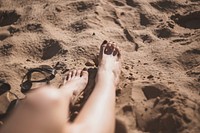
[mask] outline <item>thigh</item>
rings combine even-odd
[[[66,99],[59,90],[49,86],[46,86],[35,90],[30,93],[28,93],[25,99],[21,100],[6,121],[2,127],[1,132],[2,133],[33,133],[57,133],[62,132],[62,127],[63,129],[66,125],[68,105],[66,105]]]

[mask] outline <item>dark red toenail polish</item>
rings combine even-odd
[[[107,44],[109,42],[106,40],[104,40],[102,44]]]
[[[84,66],[83,71],[87,71],[89,70],[85,67]]]

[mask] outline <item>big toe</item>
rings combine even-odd
[[[71,80],[72,76],[72,72],[70,70],[66,75],[66,79],[69,80]]]
[[[84,68],[81,72],[81,77],[86,78],[84,79],[88,79],[88,74],[89,76],[87,69]]]
[[[101,45],[100,50],[100,56],[102,56],[108,43],[105,39]]]

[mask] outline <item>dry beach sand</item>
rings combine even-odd
[[[42,65],[47,65],[54,66],[58,63],[58,73],[51,83],[57,86],[59,85],[63,74],[69,69],[86,67],[90,69],[90,75],[91,85],[95,75],[99,48],[103,40],[110,40],[115,42],[119,45],[123,57],[121,78],[117,92],[116,107],[116,133],[141,133],[145,132],[156,133],[200,133],[200,0],[81,0],[0,0],[0,79],[5,79],[12,87],[11,91],[21,97],[23,96],[20,91],[20,84],[23,77],[29,68],[33,68]],[[6,94],[0,97],[0,113],[5,112],[9,102],[13,97]]]

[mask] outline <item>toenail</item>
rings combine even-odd
[[[109,42],[106,40],[104,40],[102,44],[107,44]]]
[[[117,53],[118,53],[116,48],[114,48],[113,52],[113,56],[117,55]]]
[[[87,71],[89,70],[85,67],[84,66],[83,71]]]
[[[102,47],[106,47],[107,45],[107,43],[101,45]]]

